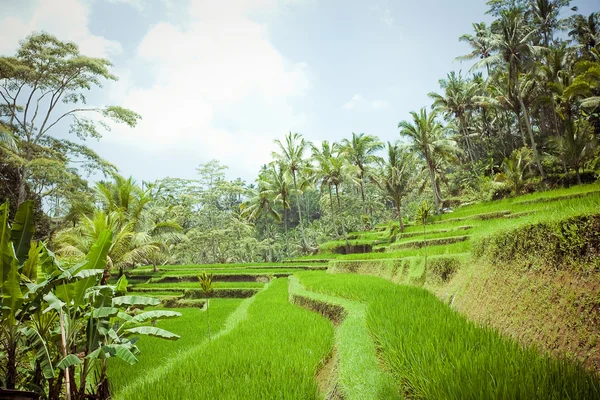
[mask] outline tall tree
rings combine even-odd
[[[400,135],[410,138],[413,142],[409,145],[413,150],[423,158],[427,165],[430,179],[437,213],[439,213],[442,199],[436,168],[441,158],[448,157],[454,154],[456,150],[454,141],[447,139],[444,135],[444,128],[437,120],[437,113],[435,110],[428,114],[426,108],[422,108],[419,113],[415,112],[411,112],[412,122],[406,121],[402,121],[397,125],[400,130]]]
[[[379,159],[376,155],[377,151],[383,148],[383,143],[375,136],[362,133],[357,134],[353,132],[351,140],[343,139],[341,143],[341,151],[345,154],[349,161],[359,169],[359,184],[363,206],[363,213],[367,214],[365,202],[365,193],[364,188],[368,167],[372,164],[376,163]]]
[[[304,154],[310,145],[304,139],[301,134],[289,132],[285,138],[285,144],[279,140],[275,140],[280,152],[273,152],[272,156],[292,177],[298,212],[300,231],[304,247],[308,249],[308,245],[304,231],[300,202],[300,192],[298,188],[298,175],[307,168],[307,160]]]
[[[541,163],[541,160],[533,133],[531,116],[522,96],[521,75],[541,52],[541,48],[532,44],[533,37],[538,33],[526,22],[523,9],[517,8],[511,8],[500,13],[500,19],[492,25],[493,35],[491,41],[491,46],[495,54],[478,62],[474,67],[505,65],[508,71],[509,95],[516,100],[518,107],[517,118],[519,118],[518,111],[522,114],[524,122],[531,144],[535,162],[542,177],[545,178],[545,173]]]
[[[82,140],[101,137],[98,127],[109,128],[105,123],[96,121],[91,115],[96,114],[113,121],[121,122],[133,127],[140,118],[138,114],[118,106],[96,107],[88,107],[85,92],[95,87],[101,87],[104,81],[118,79],[109,72],[112,64],[107,59],[87,57],[81,54],[77,45],[71,42],[63,42],[51,35],[44,33],[34,33],[22,42],[14,57],[0,57],[0,104],[2,121],[14,128],[15,134],[19,141],[19,154],[23,161],[20,166],[19,203],[26,199],[26,181],[29,176],[30,164],[36,155],[36,149],[46,141],[55,127],[59,127],[63,121],[70,121],[70,132]],[[54,142],[62,140],[53,138]]]
[[[460,72],[457,74],[453,71],[448,74],[446,79],[441,79],[439,82],[440,86],[444,93],[440,94],[431,91],[428,95],[433,101],[432,108],[435,108],[447,115],[452,115],[456,118],[461,135],[468,155],[471,163],[475,163],[475,152],[474,145],[469,137],[468,123],[469,115],[474,105],[474,97],[476,93],[477,86],[472,82],[463,78]]]
[[[382,174],[375,179],[378,185],[392,201],[396,209],[401,232],[404,232],[404,227],[402,209],[402,200],[412,190],[416,164],[413,154],[397,144],[392,145],[389,141],[387,144],[387,159],[382,164]]]

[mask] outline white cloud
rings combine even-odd
[[[375,100],[369,101],[359,94],[354,94],[350,100],[343,104],[343,109],[350,110],[356,108],[363,108],[367,105],[374,109],[379,109],[384,108],[388,106],[387,102],[383,100]]]
[[[138,10],[138,11],[142,11],[145,9],[147,0],[108,0],[109,3],[117,3],[115,4],[122,3],[127,4],[132,7]]]
[[[358,104],[362,102],[363,100],[362,96],[359,94],[354,94],[350,100],[346,102],[343,106],[343,108],[349,110],[355,108]]]
[[[86,3],[76,0],[55,0],[51,1],[37,0],[27,12],[17,13],[0,17],[0,55],[12,55],[17,48],[19,41],[23,39],[33,31],[45,31],[64,41],[72,41],[78,44],[82,53],[86,55],[98,57],[108,57],[122,52],[122,48],[119,42],[108,40],[100,36],[94,35],[88,30],[88,23],[90,11]]]
[[[393,27],[395,23],[395,18],[394,18],[390,9],[388,6],[382,7],[378,5],[377,6],[373,6],[369,8],[369,11],[377,16],[378,16],[379,20],[389,27]]]
[[[105,137],[111,141],[135,146],[151,153],[171,151],[184,157],[196,157],[198,163],[216,158],[229,165],[233,173],[244,169],[248,176],[254,176],[261,164],[269,161],[274,139],[282,137],[289,130],[300,131],[306,119],[305,115],[296,111],[289,101],[303,95],[310,87],[308,67],[305,63],[286,60],[271,43],[266,25],[257,23],[246,15],[250,12],[273,12],[278,5],[276,1],[268,0],[239,1],[224,2],[190,2],[189,19],[181,24],[159,23],[149,30],[138,46],[136,65],[147,69],[154,78],[154,83],[141,89],[132,85],[133,70],[122,75],[122,79],[107,90],[113,93],[112,100],[141,114],[143,119],[135,130],[117,127]]]
[[[379,109],[384,108],[388,106],[387,102],[382,100],[375,100],[371,102],[371,107],[375,109]]]

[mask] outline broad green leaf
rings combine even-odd
[[[118,293],[126,293],[127,291],[128,282],[126,276],[124,275],[122,275],[117,282],[115,290]]]
[[[11,230],[11,241],[13,242],[15,254],[20,264],[24,263],[30,249],[30,242],[35,230],[33,219],[34,202],[32,200],[28,200],[19,205]]]
[[[148,305],[152,306],[160,304],[159,300],[154,298],[138,296],[121,296],[112,298],[112,306],[120,306],[124,305],[129,306],[137,305],[142,306],[148,306]]]
[[[137,358],[135,356],[125,345],[119,344],[110,344],[102,347],[104,353],[111,357],[116,357],[130,364],[134,364],[138,362]]]
[[[107,260],[107,254],[112,242],[112,231],[108,230],[104,230],[100,235],[90,250],[86,258],[87,262],[82,268],[81,270],[104,270]],[[73,301],[76,306],[83,304],[86,290],[91,287],[95,286],[98,282],[98,277],[95,275],[77,281],[74,285],[74,294]]]
[[[56,366],[57,367],[63,370],[72,366],[81,364],[82,362],[77,356],[73,354],[69,354],[60,361]]]
[[[62,271],[60,265],[53,252],[47,249],[47,247],[43,245],[42,251],[40,255],[40,260],[41,272],[48,278],[53,277],[51,276],[58,275]],[[41,276],[43,274],[37,273]]]
[[[57,312],[60,311],[65,304],[65,302],[61,301],[55,294],[54,292],[50,292],[42,298],[48,303],[48,307],[43,311],[45,313],[53,309],[57,311]]]
[[[104,270],[100,269],[86,269],[78,272],[73,277],[78,279],[82,279],[96,276],[96,277],[103,274]]]
[[[99,348],[95,350],[87,355],[86,358],[91,360],[98,359],[104,359],[106,358],[102,348]]]
[[[41,249],[35,241],[31,241],[29,252],[27,259],[23,265],[21,273],[31,282],[37,282],[37,270],[39,255]]]
[[[81,269],[87,262],[88,261],[83,261],[67,269],[62,271],[62,273],[60,273],[56,279],[65,279],[70,280],[74,278],[74,277]]]
[[[13,259],[12,266],[3,284],[2,296],[3,314],[4,318],[9,317],[14,318],[17,312],[23,303],[24,297],[21,290],[20,283],[20,276],[18,270],[17,260]]]
[[[180,336],[165,330],[155,327],[144,326],[138,327],[128,329],[124,332],[136,334],[151,336],[165,339],[170,340],[177,340]]]
[[[118,308],[110,307],[102,307],[94,309],[93,313],[93,317],[96,318],[100,318],[113,317],[117,315],[120,310]]]
[[[9,204],[8,201],[0,205],[0,286],[7,278],[13,262],[14,254],[13,246],[10,240],[9,210]]]
[[[74,287],[75,283],[70,283],[68,284],[63,284],[56,286],[53,292],[56,296],[57,297],[64,302],[70,304],[74,296],[74,292],[75,288]]]
[[[133,317],[129,322],[137,324],[145,322],[151,320],[156,320],[173,318],[180,317],[181,313],[173,311],[157,310],[150,311],[144,312]]]
[[[131,320],[133,317],[126,313],[121,311],[117,315],[117,317],[128,322],[131,321]]]

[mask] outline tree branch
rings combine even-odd
[[[44,134],[61,120],[66,117],[70,115],[72,115],[78,112],[97,112],[101,110],[97,108],[84,109],[80,108],[81,109],[74,109],[67,112],[63,114],[56,120],[42,131],[41,129],[40,132],[35,139],[35,141],[38,141]]]
[[[24,128],[22,129],[26,130],[22,122],[21,122],[16,114],[16,107],[10,107],[10,102],[0,90],[0,95],[8,105],[9,103],[9,108],[11,112],[11,125],[14,119],[15,120]]]

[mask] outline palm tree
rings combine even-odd
[[[456,60],[462,61],[464,60],[485,59],[491,56],[492,49],[491,48],[491,40],[492,32],[485,22],[471,24],[475,32],[475,35],[468,34],[464,34],[459,37],[459,41],[465,42],[471,46],[472,52],[466,55],[457,57]],[[490,75],[490,71],[488,66],[488,75]]]
[[[389,141],[387,144],[387,161],[382,164],[382,174],[376,178],[376,182],[381,189],[384,190],[388,197],[392,200],[397,211],[398,219],[400,226],[400,232],[404,231],[402,211],[402,200],[412,189],[415,167],[415,160],[413,155],[397,144],[393,145]]]
[[[275,209],[275,202],[274,200],[276,196],[271,189],[268,188],[268,184],[263,180],[258,180],[258,190],[250,189],[248,193],[248,200],[240,205],[241,215],[251,222],[259,220],[262,215],[265,219],[269,216],[273,217],[277,222],[281,222],[281,216]]]
[[[543,169],[533,134],[529,112],[523,99],[520,78],[522,72],[535,61],[536,56],[541,54],[542,48],[531,44],[532,39],[536,34],[536,30],[529,26],[522,10],[515,8],[500,12],[500,19],[492,25],[493,34],[490,40],[490,48],[496,53],[489,57],[481,59],[473,68],[505,65],[508,70],[509,96],[514,98],[519,106],[518,110],[522,113],[531,144],[535,161],[542,177],[545,178],[545,173]],[[516,117],[519,118],[519,112]]]
[[[473,145],[469,137],[467,122],[470,112],[474,105],[473,101],[476,94],[477,86],[472,82],[463,78],[460,72],[457,74],[453,71],[447,75],[447,79],[442,79],[438,82],[445,93],[442,95],[432,92],[427,95],[434,100],[432,107],[444,112],[447,116],[452,115],[456,118],[460,132],[461,132],[471,163],[474,163],[475,157]]]
[[[275,140],[280,152],[273,152],[272,155],[275,160],[279,163],[281,167],[291,174],[293,181],[297,204],[300,230],[301,235],[304,247],[309,248],[305,238],[300,203],[300,193],[297,182],[298,174],[307,167],[307,163],[304,154],[308,147],[308,143],[304,139],[301,134],[289,132],[285,138],[285,144],[279,140]]]
[[[378,162],[379,158],[374,154],[379,150],[383,148],[383,143],[375,136],[362,133],[357,134],[353,132],[351,140],[343,139],[341,143],[341,152],[347,157],[350,162],[358,168],[359,172],[359,184],[363,206],[363,213],[366,214],[367,212],[365,204],[365,193],[364,189],[365,179],[367,175],[367,170],[371,164]]]
[[[343,182],[355,183],[360,173],[358,167],[347,162],[346,158],[339,152],[340,148],[336,143],[330,145],[328,141],[324,141],[320,149],[312,145],[313,157],[317,164],[313,169],[313,175],[319,184],[322,192],[324,187],[328,189],[332,219],[335,228],[336,228],[334,206],[332,188],[335,188],[336,198],[338,206],[338,218],[341,222],[342,230],[345,236],[345,230],[343,226],[343,220],[341,217],[341,202],[339,194],[339,188]]]
[[[436,119],[438,113],[434,110],[428,115],[426,108],[422,108],[419,113],[413,112],[410,113],[413,119],[412,123],[407,121],[402,121],[397,125],[400,130],[400,135],[412,139],[411,147],[415,153],[419,154],[425,161],[428,169],[434,197],[436,212],[439,213],[442,198],[436,171],[436,167],[439,163],[439,159],[449,157],[456,152],[455,142],[444,137],[444,128]]]
[[[331,159],[337,150],[338,145],[335,143],[331,144],[326,140],[321,143],[321,147],[320,149],[311,143],[312,154],[312,158],[316,163],[317,165],[313,167],[312,175],[318,185],[322,194],[325,187],[327,188],[330,201],[331,215],[333,225],[335,229],[335,216],[333,208],[332,189],[332,185],[331,181],[332,177]]]
[[[529,162],[530,154],[530,150],[525,147],[514,151],[510,157],[504,159],[501,167],[503,171],[496,175],[496,181],[506,183],[516,195],[520,195],[525,185],[526,177],[525,178],[526,168]]]
[[[166,247],[178,241],[181,229],[175,221],[168,219],[164,212],[159,212],[158,208],[152,209],[149,206],[153,200],[148,191],[143,191],[132,178],[126,179],[117,175],[111,183],[101,182],[96,185],[96,198],[102,206],[98,208],[78,207],[68,214],[74,222],[73,226],[59,231],[54,239],[58,254],[73,257],[84,257],[98,237],[106,229],[113,231],[113,242],[108,253],[108,260],[103,281],[107,281],[110,275],[110,268],[118,268],[122,273],[126,267],[141,263],[150,263],[158,258],[157,252],[165,251]]]
[[[283,221],[286,249],[285,247],[286,253],[289,249],[288,244],[287,211],[290,206],[289,200],[291,191],[290,184],[290,176],[279,162],[272,162],[264,171],[261,175],[260,179],[260,183],[263,187],[261,191],[265,195],[273,198],[273,202],[282,204],[283,212]]]
[[[595,50],[600,51],[600,12],[594,12],[587,17],[580,15],[575,15],[572,20],[571,25],[571,29],[568,33],[569,36],[575,39],[578,43],[580,48],[588,55],[592,55],[592,51]]]

